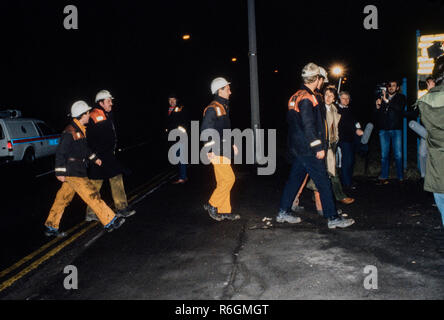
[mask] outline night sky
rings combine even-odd
[[[209,88],[212,78],[223,76],[232,82],[232,127],[247,128],[250,122],[247,1],[77,1],[7,1],[0,2],[1,62],[0,109],[13,108],[22,110],[24,115],[44,120],[58,131],[64,128],[72,102],[83,99],[92,104],[97,90],[108,89],[115,97],[115,111],[120,128],[119,133],[127,144],[157,136],[161,130],[169,92],[176,92],[196,120],[200,119],[203,110],[211,98]],[[256,14],[261,116],[262,128],[284,128],[287,99],[299,88],[301,67],[311,61],[328,68],[337,62],[346,66],[348,80],[344,86],[352,94],[352,104],[358,116],[364,123],[370,120],[374,91],[377,83],[393,78],[397,79],[408,78],[409,103],[414,103],[416,84],[416,30],[420,29],[422,34],[444,33],[444,1],[331,1],[327,3],[311,1],[264,1],[256,0]],[[377,5],[379,16],[379,30],[364,30],[364,8],[368,4]],[[65,30],[63,7],[75,4],[79,13],[79,30]],[[185,42],[181,37],[188,32],[192,38]],[[231,62],[232,57],[239,59],[236,63]]]

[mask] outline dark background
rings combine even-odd
[[[209,87],[213,77],[222,76],[232,82],[232,127],[247,128],[250,123],[247,1],[165,1],[57,1],[2,1],[0,5],[0,72],[0,109],[12,108],[22,110],[23,115],[42,119],[57,130],[63,130],[72,102],[82,99],[93,105],[95,94],[102,89],[109,89],[115,98],[115,108],[122,144],[127,145],[158,136],[162,129],[163,116],[167,107],[167,94],[172,91],[180,95],[183,104],[190,109],[193,119],[200,119],[202,111],[211,98]],[[408,78],[409,103],[414,103],[416,92],[416,29],[423,34],[444,33],[444,1],[375,1],[371,3],[356,1],[305,2],[293,1],[256,1],[256,14],[261,116],[262,128],[284,128],[286,104],[289,96],[299,88],[301,67],[312,60],[328,69],[337,62],[347,67],[347,81],[342,87],[352,93],[352,105],[363,123],[371,120],[375,85],[390,78]],[[364,7],[368,4],[376,5],[379,13],[379,30],[364,30]],[[65,18],[64,7],[71,4],[77,7],[79,15],[79,30],[65,30],[63,24]],[[185,41],[181,38],[184,33],[191,33],[191,40]],[[237,57],[237,63],[231,62],[231,57]]]

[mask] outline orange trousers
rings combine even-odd
[[[113,210],[107,206],[105,202],[101,199],[100,194],[89,179],[81,177],[66,177],[66,179],[57,193],[55,200],[52,206],[48,217],[44,225],[58,229],[62,217],[65,209],[71,202],[76,192],[88,206],[90,206],[103,225],[107,225],[115,216]]]
[[[111,190],[112,196],[116,210],[120,210],[124,209],[128,207],[127,197],[125,192],[122,173],[116,176],[109,179],[109,182]],[[90,179],[90,181],[100,193],[104,180],[100,180]],[[87,210],[87,214],[94,214],[93,210],[88,205]]]
[[[227,157],[217,156],[210,161],[213,165],[217,185],[209,201],[210,205],[217,208],[219,214],[228,214],[232,212],[231,204],[230,199],[230,193],[233,186],[235,182],[235,176],[231,166],[231,161]]]

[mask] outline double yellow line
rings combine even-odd
[[[88,231],[99,224],[97,221],[88,225],[69,238],[64,241],[37,260],[12,277],[0,284],[0,292],[9,287],[18,280],[36,268],[59,252],[65,247],[73,242]],[[151,179],[146,183],[138,187],[130,192],[131,195],[128,201],[130,203],[134,201],[137,197],[151,189],[164,180],[172,178],[175,174],[170,170],[166,170]],[[6,269],[0,272],[0,278],[4,277],[43,252],[64,238],[55,238],[38,249]],[[87,223],[84,221],[65,232],[69,235],[79,228],[81,228]]]

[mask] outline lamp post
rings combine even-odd
[[[334,68],[333,66],[332,72],[335,76],[339,76],[338,90],[338,94],[340,92],[341,82],[342,82],[343,68],[340,66],[335,66]]]

